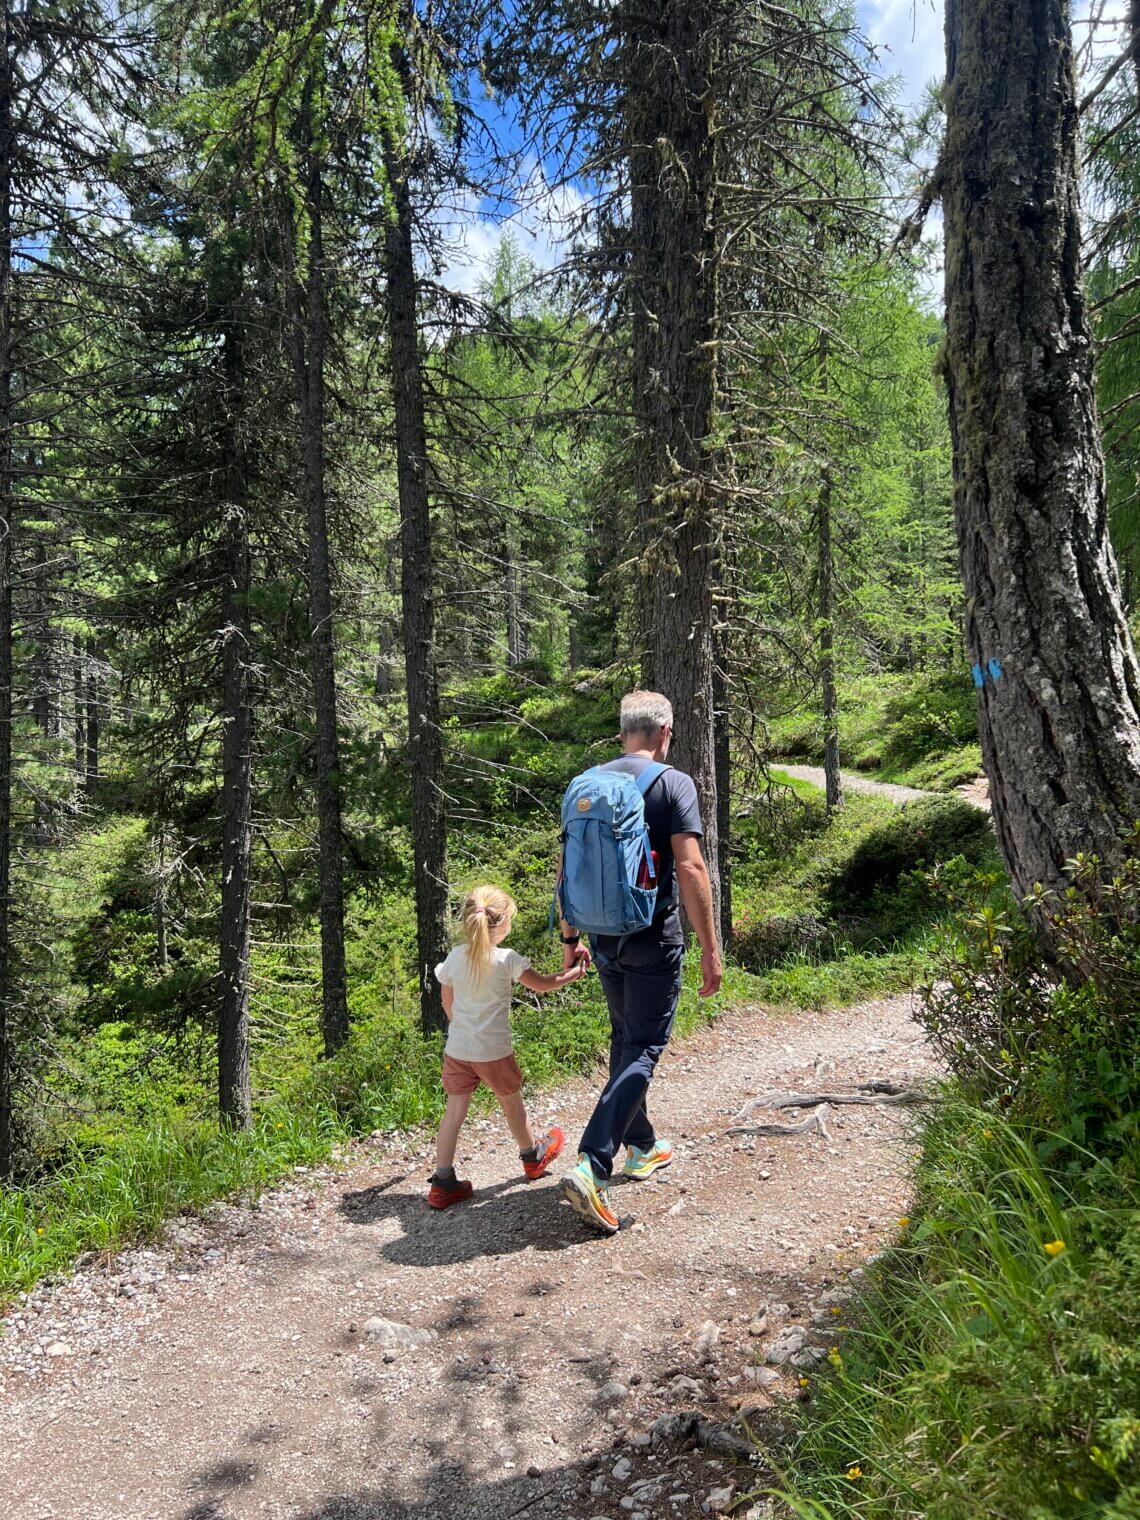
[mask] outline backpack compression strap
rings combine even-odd
[[[671,767],[666,764],[658,762],[651,762],[635,779],[635,783],[643,799],[658,778]]]

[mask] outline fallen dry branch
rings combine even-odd
[[[766,1136],[788,1136],[817,1132],[830,1142],[831,1136],[826,1126],[826,1121],[829,1116],[829,1109],[826,1102],[821,1102],[815,1111],[796,1124],[767,1123],[756,1125],[736,1125],[725,1131],[727,1136],[749,1135]]]

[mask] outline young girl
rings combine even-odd
[[[456,946],[435,969],[450,1027],[445,1048],[442,1078],[448,1101],[436,1147],[437,1167],[432,1179],[427,1204],[441,1210],[472,1196],[472,1183],[458,1179],[453,1166],[458,1137],[474,1091],[482,1081],[494,1092],[518,1146],[526,1178],[538,1179],[562,1149],[565,1135],[556,1127],[539,1139],[532,1132],[521,1095],[522,1074],[514,1054],[509,1019],[512,985],[516,981],[535,993],[548,993],[584,975],[582,963],[552,976],[534,972],[528,960],[504,945],[518,907],[507,893],[493,886],[479,886],[468,894],[461,911],[465,943]]]

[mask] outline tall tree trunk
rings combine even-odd
[[[835,669],[834,642],[834,610],[832,532],[832,473],[828,462],[822,470],[817,508],[818,594],[819,625],[819,665],[822,701],[824,736],[823,766],[825,775],[825,798],[828,810],[837,807],[842,803],[839,740],[839,716]]]
[[[825,776],[825,803],[829,810],[838,807],[842,800],[839,745],[839,718],[835,671],[834,642],[834,565],[832,543],[833,476],[828,452],[831,442],[825,430],[823,439],[824,461],[822,466],[816,516],[819,638],[819,663],[824,735],[823,767]],[[819,343],[819,378],[821,399],[825,410],[828,405],[828,332],[822,330]]]
[[[407,697],[421,1019],[426,1032],[446,1028],[439,987],[432,970],[448,949],[447,837],[443,787],[443,749],[435,643],[428,454],[417,318],[417,282],[413,249],[411,196],[404,163],[390,150],[386,160],[394,204],[386,235],[387,294],[401,528],[401,580]]]
[[[13,480],[12,164],[14,144],[12,113],[12,77],[9,0],[4,0],[0,54],[0,515],[0,755],[0,1180],[10,1180],[13,1169],[13,1055],[10,1013],[12,1004],[10,931],[12,786],[13,648],[12,588],[15,515]]]
[[[71,731],[74,741],[74,774],[76,778],[76,790],[82,789],[87,778],[87,670],[85,666],[84,641],[77,635],[71,641],[71,678],[73,682],[73,706],[71,710]]]
[[[1140,816],[1140,675],[1123,611],[1107,527],[1103,457],[1094,403],[1093,350],[1080,269],[1077,118],[1068,5],[1045,0],[947,0],[947,132],[941,171],[946,250],[947,338],[945,356],[953,446],[956,526],[966,597],[966,639],[978,692],[982,749],[999,843],[1017,892],[1063,883],[1063,863],[1081,851],[1096,851],[1110,866],[1121,858],[1121,831]]]
[[[653,690],[658,687],[656,621],[656,511],[654,495],[656,405],[653,384],[662,272],[656,253],[661,241],[659,230],[660,194],[654,115],[656,109],[655,92],[646,85],[644,51],[647,21],[643,0],[625,0],[626,88],[624,106],[625,155],[629,177],[630,217],[628,250],[633,428],[630,444],[634,499],[634,532],[637,551],[634,591],[635,625],[630,649],[639,664],[642,687]]]
[[[731,817],[731,744],[728,622],[726,609],[723,604],[718,608],[715,634],[713,684],[718,866],[720,889],[720,931],[723,947],[728,948],[732,942]]]
[[[168,932],[167,916],[168,910],[169,882],[167,871],[166,848],[166,826],[160,825],[157,842],[157,864],[155,890],[155,905],[156,949],[159,969],[165,973],[169,967]]]
[[[84,763],[85,789],[89,797],[94,793],[98,784],[99,774],[100,715],[99,706],[98,647],[95,641],[89,641],[86,665],[85,726],[85,759]]]
[[[507,650],[507,662],[509,667],[516,667],[524,657],[522,624],[521,615],[517,535],[513,525],[508,518],[504,535],[504,597],[506,616]]]
[[[249,604],[250,559],[244,429],[245,366],[241,346],[240,313],[235,312],[223,331],[223,358],[228,424],[223,500],[222,629],[223,646],[222,839],[222,879],[218,1045],[219,1112],[223,1125],[244,1129],[250,1127],[252,1115],[249,1061],[249,966],[251,923],[252,757],[251,632]]]
[[[671,699],[677,719],[671,760],[693,777],[701,804],[706,859],[713,887],[715,920],[720,921],[718,818],[714,724],[714,619],[715,504],[709,443],[714,425],[719,324],[715,211],[718,129],[714,89],[716,0],[666,0],[663,7],[642,6],[635,22],[639,44],[632,57],[639,76],[641,142],[653,142],[659,163],[644,192],[660,199],[646,224],[656,229],[652,252],[661,274],[655,321],[647,318],[653,339],[651,372],[634,380],[653,396],[652,508],[655,604],[655,684]]]
[[[309,237],[305,312],[293,252],[294,223],[289,209],[287,241],[304,464],[307,528],[311,676],[314,700],[316,785],[319,841],[319,895],[322,968],[322,1029],[326,1055],[332,1055],[347,1039],[349,1025],[345,955],[341,780],[324,445],[325,365],[327,342],[327,310],[323,240],[323,189],[320,165],[315,156],[310,163],[307,190]],[[306,130],[311,135],[312,121],[306,120]]]

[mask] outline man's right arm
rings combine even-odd
[[[563,945],[564,969],[571,969],[578,961],[582,961],[587,969],[591,964],[592,958],[589,948],[582,939],[576,927],[571,925],[559,914],[559,920]],[[561,885],[565,851],[561,851],[559,860],[558,881]],[[577,941],[567,945],[566,940],[578,935]]]
[[[713,914],[713,897],[710,878],[701,852],[699,836],[691,833],[671,835],[675,872],[683,905],[701,946],[702,983],[699,994],[703,997],[712,996],[719,991],[723,977],[723,967]]]

